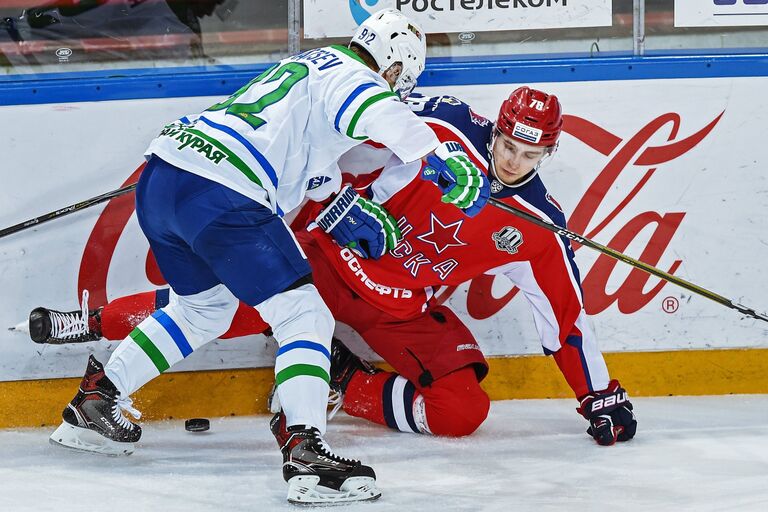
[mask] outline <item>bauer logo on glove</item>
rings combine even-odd
[[[330,234],[340,246],[348,247],[360,257],[377,259],[396,246],[400,239],[401,233],[393,217],[378,203],[362,197],[351,187],[347,185],[337,194],[328,206],[322,210],[316,219],[316,223],[326,232]]]
[[[436,184],[443,195],[442,201],[446,203],[452,203],[462,210],[467,216],[473,217],[485,206],[490,196],[490,185],[486,176],[470,159],[459,142],[444,142],[435,150],[435,154],[427,157],[427,164],[422,171],[421,177]]]
[[[594,438],[597,443],[604,446],[613,445],[616,441],[623,442],[632,439],[636,433],[637,423],[627,392],[621,386],[617,380],[611,380],[608,386],[605,390],[593,392],[580,399],[580,405],[576,410],[591,423],[586,433]]]

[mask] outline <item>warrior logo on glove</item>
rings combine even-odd
[[[401,233],[394,218],[378,203],[362,197],[350,186],[345,186],[321,212],[316,219],[316,223],[326,232],[330,234],[340,246],[347,247],[361,257],[377,259],[396,246],[401,237]]]

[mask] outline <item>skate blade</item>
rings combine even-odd
[[[353,502],[372,501],[381,497],[381,493],[376,486],[374,479],[369,477],[350,477],[342,485],[339,491],[318,485],[320,476],[306,476],[295,476],[289,480],[288,502],[296,505],[315,506],[326,506],[339,505]]]
[[[22,322],[14,326],[8,328],[9,331],[13,332],[17,332],[27,334],[29,334],[29,322],[25,320],[25,321]]]
[[[111,440],[101,435],[94,431],[84,428],[72,425],[66,422],[63,422],[51,435],[49,439],[51,444],[58,445],[74,450],[93,453],[110,456],[119,456],[132,454],[134,450],[134,444],[126,442],[119,442]]]

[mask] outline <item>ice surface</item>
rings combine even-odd
[[[633,398],[639,422],[638,435],[632,442],[600,448],[583,432],[587,423],[576,414],[574,400],[524,400],[493,402],[489,419],[474,435],[459,440],[399,433],[341,414],[330,423],[327,438],[339,454],[363,459],[375,468],[383,495],[378,502],[338,507],[338,511],[441,511],[700,511],[768,511],[768,395],[744,396]],[[303,510],[285,503],[286,485],[280,476],[280,456],[268,426],[269,416],[212,419],[210,432],[199,434],[185,432],[182,421],[146,423],[143,440],[131,457],[113,458],[75,452],[49,445],[47,438],[53,428],[0,430],[0,511],[155,511],[170,512]]]

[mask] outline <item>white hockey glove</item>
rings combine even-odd
[[[351,187],[347,184],[318,215],[316,222],[323,230],[331,235],[338,244],[349,248],[361,257],[377,259],[396,246],[402,236],[394,218],[378,203],[362,197]]]

